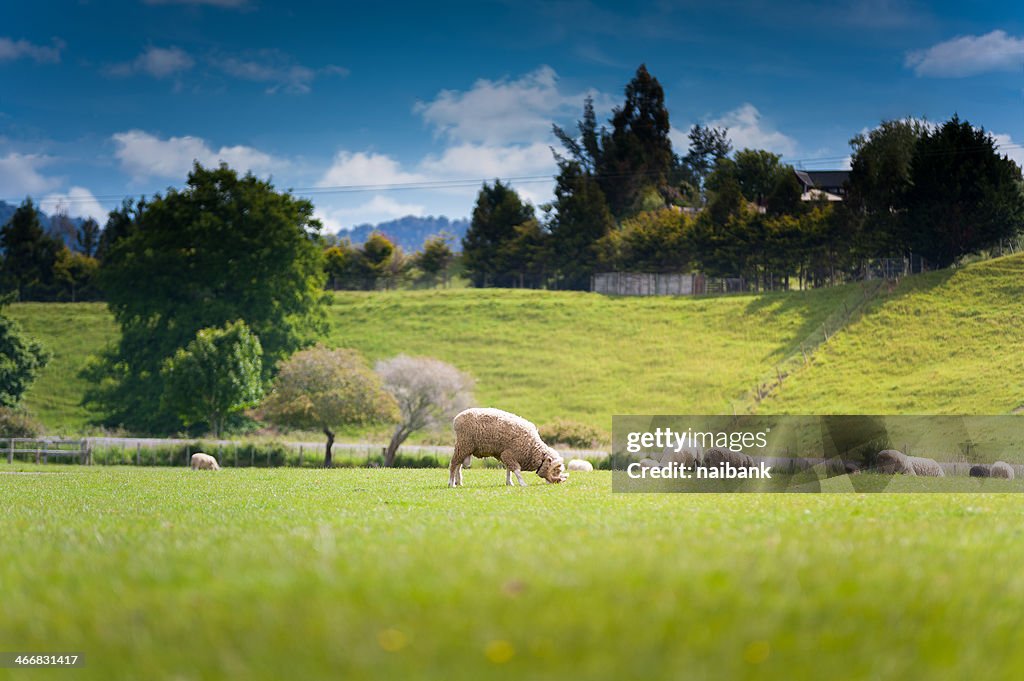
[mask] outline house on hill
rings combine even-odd
[[[831,202],[844,201],[847,191],[846,186],[850,176],[850,170],[798,170],[794,171],[802,187],[801,201],[825,200]]]

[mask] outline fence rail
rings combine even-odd
[[[6,445],[7,463],[13,463],[15,459],[22,459],[27,461],[34,459],[35,463],[47,463],[50,457],[77,457],[82,464],[91,464],[91,448],[87,439],[72,440],[56,438],[6,438]]]

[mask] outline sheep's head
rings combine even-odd
[[[548,451],[542,462],[537,474],[551,483],[560,483],[565,481],[568,477],[564,469],[563,459],[555,450],[548,448]]]

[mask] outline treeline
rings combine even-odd
[[[753,287],[767,289],[826,285],[857,277],[869,261],[880,258],[920,257],[934,267],[947,267],[965,255],[984,251],[1020,235],[1024,222],[1021,168],[998,152],[993,136],[956,116],[939,126],[912,119],[883,122],[875,131],[852,138],[852,169],[842,197],[804,188],[794,171],[778,154],[756,149],[732,150],[727,130],[696,125],[689,130],[689,148],[683,156],[674,152],[669,136],[670,126],[662,86],[642,65],[625,89],[625,102],[614,110],[607,126],[598,127],[592,101],[588,100],[575,132],[553,128],[563,148],[555,153],[559,168],[553,201],[537,210],[500,180],[481,188],[463,244],[464,271],[474,286],[588,289],[591,276],[599,271],[700,272],[713,276],[744,278]]]

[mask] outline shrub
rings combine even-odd
[[[37,421],[24,409],[0,406],[0,437],[13,438],[31,438],[38,437],[43,431],[42,425]]]
[[[545,442],[553,446],[560,445],[571,448],[586,449],[594,447],[600,440],[600,435],[597,430],[590,426],[570,420],[559,419],[538,428],[540,435]]]

